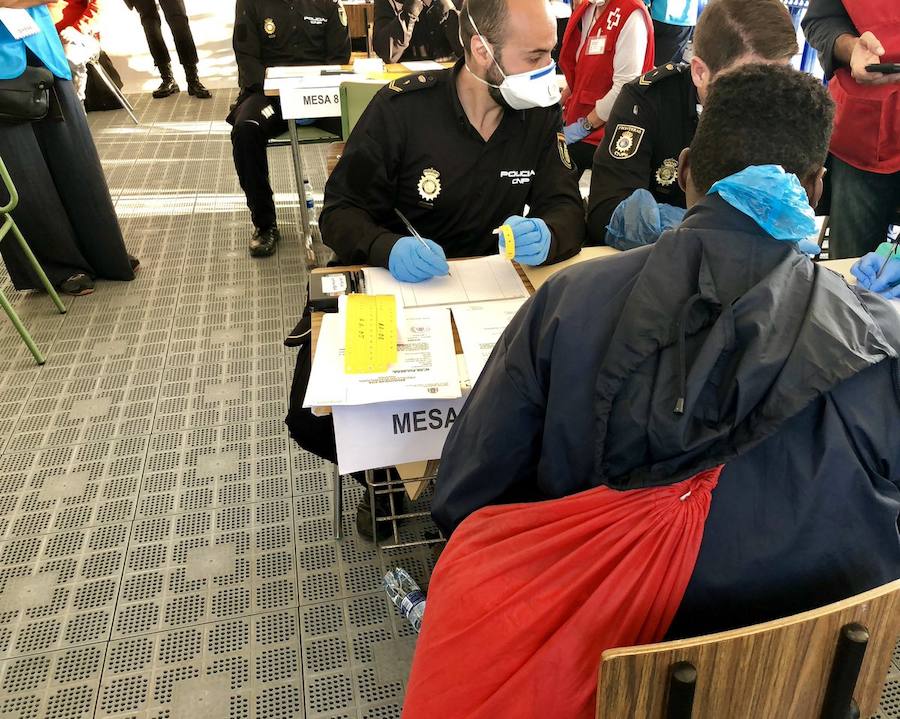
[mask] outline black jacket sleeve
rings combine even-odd
[[[834,48],[837,38],[844,34],[858,36],[859,32],[854,25],[841,0],[810,0],[809,8],[802,22],[802,26],[808,42],[819,53],[819,59],[827,79],[831,77],[840,65],[834,54]]]
[[[398,63],[409,46],[416,23],[405,11],[402,3],[395,0],[375,0],[374,7],[373,47],[377,55],[386,63]]]
[[[540,499],[537,480],[546,410],[545,383],[540,376],[538,350],[547,351],[554,341],[552,329],[544,325],[544,306],[548,294],[543,287],[519,312],[504,332],[469,397],[459,418],[453,426],[444,447],[432,505],[432,515],[436,523],[448,537],[464,519],[477,510],[492,504]]]
[[[392,217],[396,194],[396,180],[405,133],[401,121],[391,109],[388,91],[383,89],[375,96],[352,131],[340,160],[326,183],[323,209],[319,221],[323,242],[335,252],[341,264],[368,264],[387,267],[391,249],[400,237],[380,224]]]
[[[544,147],[538,161],[528,198],[529,216],[542,219],[547,223],[552,235],[551,247],[545,264],[551,264],[570,258],[579,252],[584,242],[585,232],[584,204],[579,189],[577,172],[573,168],[564,139],[561,134],[562,120],[561,111],[557,109],[548,122]]]
[[[346,12],[341,0],[333,0],[327,26],[326,56],[323,64],[348,64],[351,56],[351,42]]]
[[[265,78],[265,69],[261,60],[261,48],[258,25],[252,0],[237,0],[236,7],[236,15],[233,36],[233,46],[239,74],[238,83],[242,91],[262,91]]]
[[[656,115],[629,85],[625,85],[615,103],[606,126],[606,133],[594,156],[587,219],[587,246],[605,245],[606,228],[616,207],[637,189],[649,189],[654,172],[652,163],[653,155],[654,134],[657,130]],[[616,129],[620,124],[636,126],[644,130],[635,154],[627,159],[618,159],[610,152],[610,146],[616,142]],[[634,107],[639,110],[635,115]]]

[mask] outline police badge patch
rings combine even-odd
[[[560,160],[567,169],[572,170],[573,166],[566,142],[564,133],[557,133],[558,149]]]
[[[441,191],[440,173],[432,167],[424,170],[421,178],[418,183],[418,192],[421,198],[426,201],[431,202],[437,198]]]
[[[609,151],[612,157],[616,159],[623,160],[630,159],[637,153],[645,132],[644,128],[636,126],[624,124],[618,124],[613,134],[609,146]]]
[[[265,18],[263,25],[264,32],[270,37],[274,37],[277,29],[274,19],[270,18]]]
[[[678,178],[678,161],[674,159],[666,159],[655,174],[656,181],[661,186],[666,187],[670,186],[676,182]]]

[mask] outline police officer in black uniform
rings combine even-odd
[[[258,257],[272,255],[280,238],[272,189],[269,181],[267,141],[288,129],[282,117],[279,98],[264,96],[265,71],[268,67],[348,63],[351,51],[346,13],[340,0],[237,0],[233,42],[239,73],[240,93],[226,120],[234,127],[231,134],[235,167],[250,210],[255,230],[249,242],[250,255]],[[340,119],[327,118],[316,121],[316,125],[333,132],[339,131]]]
[[[610,114],[607,135],[598,147],[593,160],[588,217],[588,245],[606,244],[607,228],[614,213],[621,204],[641,200],[633,192],[647,189],[657,203],[682,208],[686,207],[685,196],[678,183],[678,159],[682,149],[690,145],[709,85],[717,75],[746,62],[789,62],[798,50],[795,31],[788,12],[781,0],[711,0],[699,19],[694,38],[694,56],[689,64],[669,64],[655,69],[624,86]],[[632,244],[644,244],[657,238],[639,237]]]
[[[559,95],[550,54],[556,42],[556,23],[545,0],[468,0],[459,18],[466,55],[453,69],[417,74],[392,82],[377,94],[353,130],[343,154],[325,187],[325,206],[319,221],[323,241],[336,252],[340,264],[360,263],[386,267],[401,281],[419,281],[448,272],[445,259],[497,254],[499,240],[492,230],[508,223],[516,236],[516,259],[522,264],[552,264],[577,254],[584,238],[584,212],[577,179],[563,135]],[[309,378],[310,352],[308,346],[298,357],[287,424],[299,445],[333,462],[335,458],[333,427],[329,418],[317,418],[301,408]],[[357,514],[358,532],[371,537],[371,510],[366,492]],[[398,208],[428,243],[428,249],[415,240],[394,212]],[[505,2],[508,13],[497,12]],[[521,217],[527,204],[530,215]]]
[[[386,63],[395,63],[411,60],[440,60],[463,55],[458,36],[458,0],[387,0],[374,0],[374,13],[373,43],[376,54]]]
[[[160,6],[172,33],[179,59],[185,72],[189,94],[200,99],[210,99],[212,94],[202,85],[198,75],[198,54],[183,0],[158,0]],[[161,84],[151,95],[157,100],[181,92],[172,71],[170,54],[162,34],[161,20],[156,0],[124,0],[127,7],[138,11],[151,54],[161,76]]]

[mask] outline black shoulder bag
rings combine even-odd
[[[47,117],[50,110],[50,96],[54,83],[53,73],[43,67],[27,66],[21,76],[12,79],[0,80],[0,123],[13,124],[42,120]]]

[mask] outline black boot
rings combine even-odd
[[[212,96],[209,90],[201,83],[196,66],[185,66],[188,94],[199,99],[210,99]]]
[[[281,239],[280,233],[276,225],[264,230],[256,229],[251,238],[249,244],[249,251],[251,256],[256,257],[266,257],[274,254],[276,245]]]
[[[179,93],[180,89],[176,82],[172,72],[171,65],[167,64],[159,67],[161,79],[161,85],[152,93],[153,99],[161,99]]]

